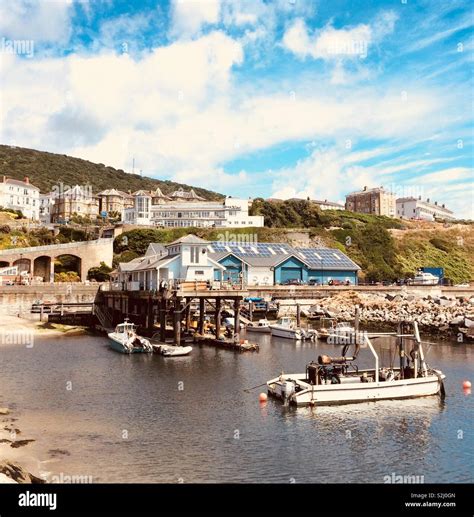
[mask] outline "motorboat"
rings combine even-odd
[[[287,316],[278,319],[276,323],[269,325],[272,336],[285,338],[289,339],[300,340],[313,340],[317,338],[317,333],[315,330],[307,329],[309,330],[303,329],[297,325],[295,318]]]
[[[261,319],[256,323],[252,322],[247,325],[246,330],[249,332],[270,333],[271,333],[270,325],[267,319]]]
[[[160,352],[162,356],[169,357],[185,356],[190,354],[192,350],[192,346],[181,346],[165,345],[160,346]]]
[[[410,286],[411,285],[438,285],[439,283],[439,277],[432,274],[428,272],[418,272],[413,279],[409,281]]]
[[[426,361],[416,322],[404,322],[400,326],[393,345],[398,353],[390,354],[391,364],[381,367],[379,358],[367,333],[364,344],[351,343],[343,346],[341,356],[335,357],[320,355],[316,362],[311,362],[307,365],[305,373],[287,374],[283,373],[267,382],[268,393],[286,403],[298,406],[304,406],[353,403],[391,399],[403,399],[430,396],[438,394],[444,397],[444,383],[445,375],[439,370],[430,367]],[[374,368],[358,369],[356,362],[360,349],[369,349],[374,361]],[[395,368],[394,361],[398,354],[399,365]],[[350,348],[354,347],[353,354],[348,354]]]
[[[149,353],[153,352],[153,347],[149,340],[137,334],[136,325],[130,322],[126,319],[123,323],[117,325],[114,332],[108,333],[111,348],[119,352],[127,354],[136,353]]]
[[[322,331],[318,330],[318,339],[326,339],[328,344],[339,345],[343,345],[353,343],[364,344],[366,332],[359,332],[348,322],[336,322],[334,320],[332,326],[326,331]]]

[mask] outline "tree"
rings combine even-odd
[[[88,280],[95,280],[99,282],[109,281],[110,277],[110,273],[112,270],[112,268],[108,266],[103,262],[101,262],[99,267],[94,267],[88,270]]]

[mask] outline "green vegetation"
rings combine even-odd
[[[88,272],[88,280],[95,280],[101,282],[108,281],[110,277],[110,273],[112,270],[112,268],[108,266],[103,262],[101,262],[100,266],[91,268]]]
[[[43,192],[48,192],[54,187],[61,183],[65,186],[84,185],[91,185],[94,192],[113,188],[127,192],[143,189],[152,191],[158,187],[166,194],[176,190],[181,187],[190,190],[191,186],[166,180],[159,180],[128,173],[122,170],[73,157],[18,147],[0,145],[0,175],[5,175],[14,179],[23,180],[25,176],[29,177],[31,183],[39,188]],[[197,194],[209,200],[215,200],[222,199],[222,195],[205,189],[193,187]]]
[[[22,219],[24,218],[23,214],[21,210],[16,210],[0,206],[0,212],[3,212],[9,215],[14,219]]]
[[[251,215],[263,215],[267,226],[273,228],[306,228],[321,227],[328,228],[332,226],[350,229],[357,225],[362,225],[370,223],[375,223],[384,228],[403,228],[404,226],[400,220],[387,217],[356,213],[343,210],[326,210],[322,211],[317,205],[310,201],[303,200],[266,201],[261,198],[256,198],[253,203],[251,209]]]
[[[73,271],[69,271],[67,272],[55,273],[54,277],[54,281],[57,282],[80,282],[80,278],[77,272]]]

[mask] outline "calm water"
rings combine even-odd
[[[438,344],[429,349],[428,363],[445,371],[447,399],[442,404],[438,397],[406,401],[392,401],[322,408],[286,408],[272,399],[262,406],[257,400],[262,387],[246,394],[242,389],[262,383],[284,370],[289,372],[304,371],[305,364],[322,352],[334,353],[334,346],[323,344],[296,345],[291,340],[272,340],[267,335],[255,337],[261,342],[260,353],[238,354],[205,346],[195,347],[190,357],[168,358],[138,354],[129,357],[110,350],[104,337],[53,338],[38,340],[33,348],[7,347],[0,350],[0,404],[13,406],[23,437],[36,438],[36,442],[22,449],[44,461],[39,467],[54,474],[92,476],[95,482],[232,482],[304,482],[383,482],[384,475],[423,475],[425,482],[473,482],[474,448],[472,424],[473,397],[464,393],[461,387],[462,379],[474,380],[474,357],[472,345]],[[360,366],[371,364],[366,351],[362,351]],[[70,380],[72,391],[66,388]]]

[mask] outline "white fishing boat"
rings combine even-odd
[[[286,316],[278,319],[277,323],[271,324],[269,325],[272,336],[285,338],[289,339],[300,340],[314,340],[317,336],[317,332],[314,330],[306,330],[298,327],[295,318]]]
[[[438,285],[439,283],[439,277],[432,274],[428,272],[423,272],[419,271],[413,279],[408,282],[411,285]]]
[[[366,332],[355,331],[357,330],[347,322],[337,322],[339,323],[334,323],[332,327],[324,331],[318,330],[318,339],[325,339],[328,344],[339,345],[352,344],[350,343],[364,344]]]
[[[136,353],[149,353],[153,352],[153,348],[149,340],[137,334],[136,325],[130,322],[126,319],[124,323],[117,325],[114,332],[108,333],[111,348],[119,352],[127,354]]]
[[[431,368],[426,362],[416,322],[402,324],[396,337],[397,341],[395,345],[398,349],[399,367],[394,367],[393,363],[384,367],[380,366],[378,356],[367,334],[364,345],[348,344],[344,346],[341,357],[319,356],[318,361],[308,364],[305,373],[283,374],[267,382],[268,393],[284,401],[297,406],[355,403],[388,399],[402,399],[435,395],[439,393],[444,397],[444,387],[443,380],[445,376],[441,371]],[[369,349],[375,361],[374,368],[359,370],[354,363],[361,348]],[[352,345],[355,350],[351,357],[346,355]],[[413,334],[408,334],[409,325],[413,325]]]
[[[190,354],[192,350],[192,346],[181,346],[165,345],[161,345],[160,350],[161,355],[166,357],[170,357],[185,356]]]
[[[246,330],[249,332],[270,333],[271,333],[270,325],[267,319],[261,319],[257,322],[252,322],[247,325]]]

